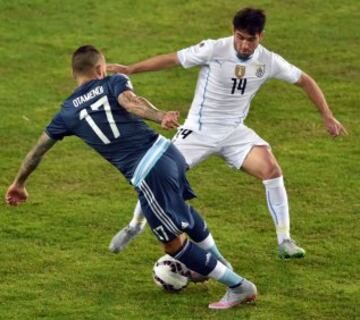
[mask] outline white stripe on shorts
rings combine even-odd
[[[135,187],[139,186],[141,182],[145,179],[147,175],[160,158],[166,151],[170,145],[170,141],[162,136],[160,134],[157,139],[148,151],[147,151],[138,164],[132,177],[131,182]]]
[[[142,190],[147,201],[149,205],[153,211],[156,216],[166,228],[176,235],[178,235],[182,233],[176,226],[172,220],[168,217],[164,211],[158,203],[155,197],[150,188],[145,181],[144,179],[143,181],[140,185],[140,190]]]

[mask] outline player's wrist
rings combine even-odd
[[[136,66],[137,65],[129,65],[127,68],[127,74],[130,75],[138,72]]]
[[[24,178],[20,176],[18,177],[16,177],[11,186],[12,186],[18,189],[24,189],[25,187],[26,178]]]
[[[18,189],[23,189],[25,187],[25,183],[21,181],[17,182],[15,182],[14,181],[13,186]]]
[[[332,120],[334,117],[331,111],[325,111],[327,112],[323,112],[322,116],[325,121],[330,120]]]
[[[158,121],[161,125],[162,124],[166,116],[167,112],[161,111],[160,110],[156,113],[158,113]]]

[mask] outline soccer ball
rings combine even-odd
[[[160,287],[164,289],[169,292],[178,292],[185,288],[188,285],[189,281],[190,272],[185,265],[172,257],[166,254],[157,260],[153,268],[153,278],[155,283]]]

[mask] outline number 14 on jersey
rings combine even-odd
[[[236,78],[232,78],[233,83],[231,91],[231,94],[234,94],[235,92],[235,90],[239,90],[241,93],[242,96],[244,94],[247,82],[247,79],[245,78],[239,78],[241,79]]]

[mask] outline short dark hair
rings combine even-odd
[[[265,26],[266,18],[264,11],[260,9],[256,9],[248,7],[240,10],[235,15],[233,19],[233,25],[235,30],[243,30],[252,35],[258,34],[262,32]]]
[[[102,53],[96,48],[92,45],[85,45],[80,47],[73,53],[72,58],[72,68],[74,73],[79,74],[85,74],[94,69],[96,66],[99,60],[102,56]]]

